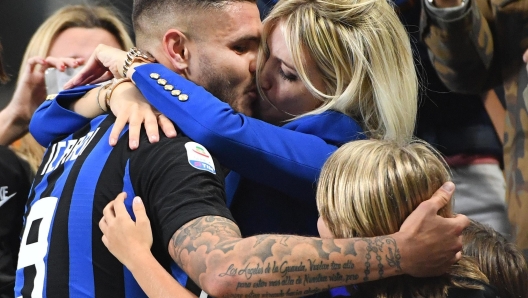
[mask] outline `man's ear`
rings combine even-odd
[[[189,56],[189,52],[187,48],[188,42],[187,38],[181,31],[174,29],[169,29],[165,34],[163,38],[163,49],[166,55],[169,59],[171,64],[177,72],[182,73],[188,68]]]

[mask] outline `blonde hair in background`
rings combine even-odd
[[[514,298],[525,297],[528,292],[528,266],[526,260],[515,244],[510,242],[503,236],[490,227],[472,220],[470,226],[463,231],[463,254],[469,256],[474,257],[477,261],[483,273],[489,278],[490,284],[496,287],[498,291],[498,296],[502,298]]]
[[[420,203],[430,198],[434,192],[451,178],[447,165],[438,152],[424,141],[413,141],[405,145],[391,140],[357,140],[343,145],[328,159],[323,167],[319,180],[316,197],[319,213],[335,238],[366,237],[388,235],[397,232],[404,221]],[[365,283],[360,286],[362,290],[380,297],[403,297],[406,291],[418,297],[445,297],[449,286],[468,288],[480,288],[473,285],[451,279],[450,276],[468,277],[487,283],[487,279],[473,259],[465,257],[451,268],[450,274],[435,278],[414,278],[410,276],[397,276],[378,281]],[[446,206],[437,213],[444,217],[452,217],[451,206]]]
[[[266,40],[274,29],[283,30],[287,46],[292,55],[295,67],[300,77],[311,93],[322,101],[322,105],[313,111],[296,117],[312,114],[318,114],[331,109],[347,114],[360,122],[368,136],[373,138],[397,140],[399,143],[411,140],[414,128],[417,108],[418,86],[409,37],[393,8],[386,0],[280,0],[264,21],[262,49],[259,54],[257,73],[257,79],[270,52]],[[309,79],[304,64],[306,55],[310,55],[324,80],[325,90],[317,90]],[[259,84],[259,92],[265,98]]]
[[[33,35],[27,47],[23,57],[21,69],[19,75],[19,80],[28,59],[35,56],[42,57],[47,57],[50,49],[56,37],[64,31],[70,28],[102,28],[114,35],[123,50],[127,50],[134,45],[128,34],[127,29],[115,12],[110,8],[99,6],[77,5],[71,5],[60,9],[50,16],[46,20],[37,30]]]
[[[21,64],[21,68],[19,72],[19,80],[20,80],[26,66],[29,58],[37,56],[40,57],[47,57],[52,44],[59,34],[70,28],[101,28],[111,33],[116,39],[120,45],[122,50],[127,50],[134,45],[129,35],[125,26],[115,12],[110,8],[99,6],[77,5],[70,5],[59,10],[49,17],[37,30],[33,35],[27,47]],[[12,148],[19,156],[28,161],[28,162],[35,173],[41,162],[45,149],[37,143],[29,133],[19,140],[12,144]]]

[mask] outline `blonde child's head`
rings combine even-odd
[[[344,238],[349,237],[370,237],[388,235],[398,232],[405,219],[417,208],[420,203],[430,198],[437,189],[451,179],[447,165],[438,152],[425,142],[415,141],[405,144],[388,140],[362,140],[345,144],[330,157],[323,167],[317,190],[317,203],[320,216],[318,227],[322,237]],[[416,278],[405,275],[387,278],[382,280],[364,283],[360,286],[361,292],[370,297],[404,297],[409,294],[415,297],[445,297],[451,287],[477,290],[482,288],[482,284],[474,284],[474,280],[487,284],[489,279],[479,270],[478,264],[472,258],[463,257],[458,263],[452,266],[448,274],[432,278]],[[447,205],[439,211],[438,215],[445,217],[452,217],[451,205]]]
[[[397,232],[405,219],[420,203],[429,198],[445,182],[450,180],[450,174],[444,161],[438,153],[426,143],[417,141],[403,145],[393,141],[361,140],[346,144],[339,149],[328,159],[323,168],[319,181],[317,196],[317,202],[320,215],[327,225],[333,236],[337,238],[352,237],[368,237],[391,234]],[[440,210],[439,214],[445,217],[451,217],[451,207],[447,206]]]

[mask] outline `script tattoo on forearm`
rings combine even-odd
[[[377,263],[379,278],[383,278],[384,270],[384,266],[382,260],[382,253],[387,252],[386,260],[389,266],[398,268],[398,270],[402,270],[400,266],[399,261],[401,257],[397,248],[396,243],[391,237],[381,236],[380,237],[376,237],[374,241],[367,239],[362,240],[368,243],[367,249],[365,267],[365,277],[362,279],[365,281],[369,281],[368,277],[371,272],[370,269],[371,263],[371,259],[374,255]],[[394,252],[390,245],[393,245],[395,249]],[[385,247],[386,250],[384,251],[384,244],[388,244]]]
[[[358,238],[354,241],[340,242],[305,237],[277,235],[260,235],[251,238],[243,244],[238,227],[231,221],[220,217],[210,216],[194,220],[176,232],[172,239],[173,249],[172,253],[175,260],[186,272],[194,273],[195,280],[199,280],[200,275],[206,273],[211,265],[215,265],[217,271],[220,267],[221,272],[214,273],[217,278],[237,278],[233,285],[235,293],[244,293],[243,297],[274,297],[308,295],[328,289],[331,285],[356,283],[385,277],[387,267],[392,267],[401,272],[400,262],[401,256],[395,240],[389,236],[370,238]],[[342,262],[334,261],[333,253],[345,256],[346,261]],[[296,257],[299,251],[309,251],[305,257]],[[357,243],[361,243],[361,255],[356,249]],[[372,272],[377,266],[378,276],[371,276]],[[222,265],[222,259],[235,261]],[[188,261],[192,257],[192,269]],[[365,266],[358,266],[362,261]],[[228,297],[242,297],[235,295]]]

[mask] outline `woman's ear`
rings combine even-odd
[[[180,31],[175,29],[169,29],[165,34],[163,38],[163,49],[166,55],[169,59],[169,61],[173,68],[179,73],[184,73],[188,67],[189,57],[189,52],[187,48],[188,40],[184,34]]]

